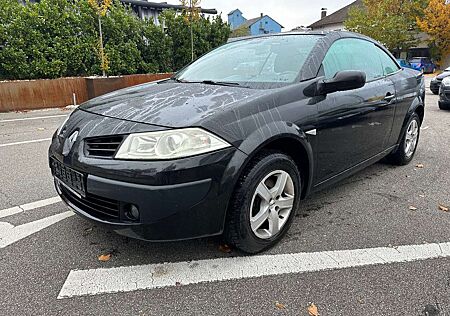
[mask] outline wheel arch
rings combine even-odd
[[[423,123],[425,111],[423,102],[420,101],[420,98],[416,98],[409,108],[405,117],[403,123],[400,133],[399,138],[396,143],[399,144],[407,127],[407,124],[410,119],[411,116],[415,113],[419,116],[421,125]]]
[[[301,174],[302,186],[302,190],[301,199],[305,198],[311,190],[314,170],[314,161],[312,148],[305,133],[298,127],[295,124],[282,122],[275,122],[276,126],[271,126],[270,130],[279,132],[272,135],[263,141],[260,141],[262,131],[255,132],[245,141],[238,147],[241,151],[247,154],[247,159],[239,170],[239,174],[237,178],[239,178],[255,156],[262,151],[267,150],[274,150],[284,153],[292,158],[295,162]]]

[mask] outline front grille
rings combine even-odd
[[[114,200],[87,193],[86,197],[82,197],[75,194],[69,190],[63,185],[58,185],[62,195],[71,203],[83,211],[97,218],[105,220],[119,220],[120,214],[120,206],[119,201]]]
[[[445,95],[448,100],[450,100],[450,92],[445,92]]]
[[[85,147],[86,155],[95,157],[112,158],[115,154],[123,140],[124,136],[108,136],[102,137],[90,138],[85,140]]]

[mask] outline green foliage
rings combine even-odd
[[[160,17],[162,23],[165,25],[167,34],[171,39],[172,51],[172,65],[174,70],[178,70],[191,62],[191,48],[189,22],[181,15],[177,15],[172,11],[165,11]],[[227,42],[231,32],[227,24],[223,22],[220,16],[210,19],[206,19],[202,17],[198,20],[192,22],[194,42],[194,58],[198,58],[212,49]]]
[[[87,73],[91,57],[90,48],[90,34],[85,32],[84,26],[86,17],[82,10],[76,10],[75,4],[64,0],[42,0],[39,5],[32,4],[9,7],[11,11],[6,23],[2,22],[2,32],[0,56],[0,76],[4,78],[20,79],[51,78],[63,76],[70,76]],[[12,2],[8,0],[1,0],[0,8],[4,6],[6,2]]]
[[[244,26],[245,27],[240,27],[232,31],[230,37],[235,38],[248,36],[250,35],[250,31],[249,28]]]
[[[69,76],[83,76],[101,73],[100,64],[98,57],[98,17],[89,6],[88,0],[43,0],[35,4],[20,5],[16,0],[0,0],[0,79],[24,79],[53,78]],[[104,48],[109,60],[109,68],[108,75],[118,75],[139,73],[168,72],[178,70],[190,62],[191,57],[189,28],[182,16],[166,10],[163,18],[165,29],[152,23],[138,18],[130,8],[115,0],[108,12],[102,19]],[[193,23],[195,56],[200,56],[212,49],[226,42],[230,33],[228,26],[219,17],[209,20],[202,17]]]
[[[382,43],[389,49],[395,51],[404,51],[416,45],[418,41],[417,37],[419,30],[416,21],[416,17],[423,15],[423,11],[427,4],[428,0],[364,0],[364,6],[350,9],[349,18],[344,24],[346,29],[366,35],[375,39]]]

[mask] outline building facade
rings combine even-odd
[[[181,5],[176,5],[165,3],[150,2],[145,0],[119,0],[126,5],[130,5],[133,10],[141,19],[152,20],[155,25],[159,25],[159,15],[165,10],[173,10],[179,13],[187,8]],[[216,15],[218,10],[214,9],[208,9],[200,8],[201,14],[209,14]]]
[[[261,13],[260,17],[247,20],[239,9],[231,11],[228,15],[228,23],[233,31],[234,30],[243,28],[248,30],[248,35],[256,35],[274,33],[281,33],[283,26],[269,16]]]
[[[179,12],[186,9],[186,7],[179,5],[175,5],[166,3],[162,3],[152,2],[145,0],[120,0],[124,5],[129,5],[139,18],[148,20],[152,20],[155,25],[159,25],[159,15],[165,10],[173,10]],[[208,9],[200,8],[202,14],[208,14],[217,15],[217,9]],[[40,2],[40,0],[18,0],[25,5],[26,2],[35,3]]]

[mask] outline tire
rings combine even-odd
[[[431,91],[434,95],[438,95],[438,92],[440,91],[436,90],[431,90]]]
[[[440,111],[441,110],[450,110],[450,105],[446,105],[442,102],[439,101],[438,103]]]
[[[421,122],[419,117],[417,113],[413,113],[408,121],[400,143],[397,149],[388,156],[387,157],[387,161],[393,164],[398,165],[406,165],[410,163],[414,156],[416,151],[418,142],[420,137],[420,130]],[[408,141],[411,147],[411,136],[410,131],[415,130],[414,125],[416,128],[415,140],[412,145],[414,148],[408,147]]]
[[[280,152],[266,151],[256,155],[243,172],[235,188],[227,214],[224,236],[228,243],[245,252],[253,254],[270,248],[280,241],[290,227],[300,202],[301,190],[301,180],[299,171],[294,161],[288,156]],[[276,190],[275,184],[282,183],[282,178],[287,180],[281,195],[277,195],[282,191]],[[251,219],[256,220],[258,214],[263,215],[260,222],[256,221],[251,226]],[[261,194],[257,193],[257,189],[267,194],[265,200]],[[277,225],[271,223],[279,222],[280,230],[276,230]],[[281,202],[288,203],[281,208]],[[285,207],[292,202],[292,208]]]

